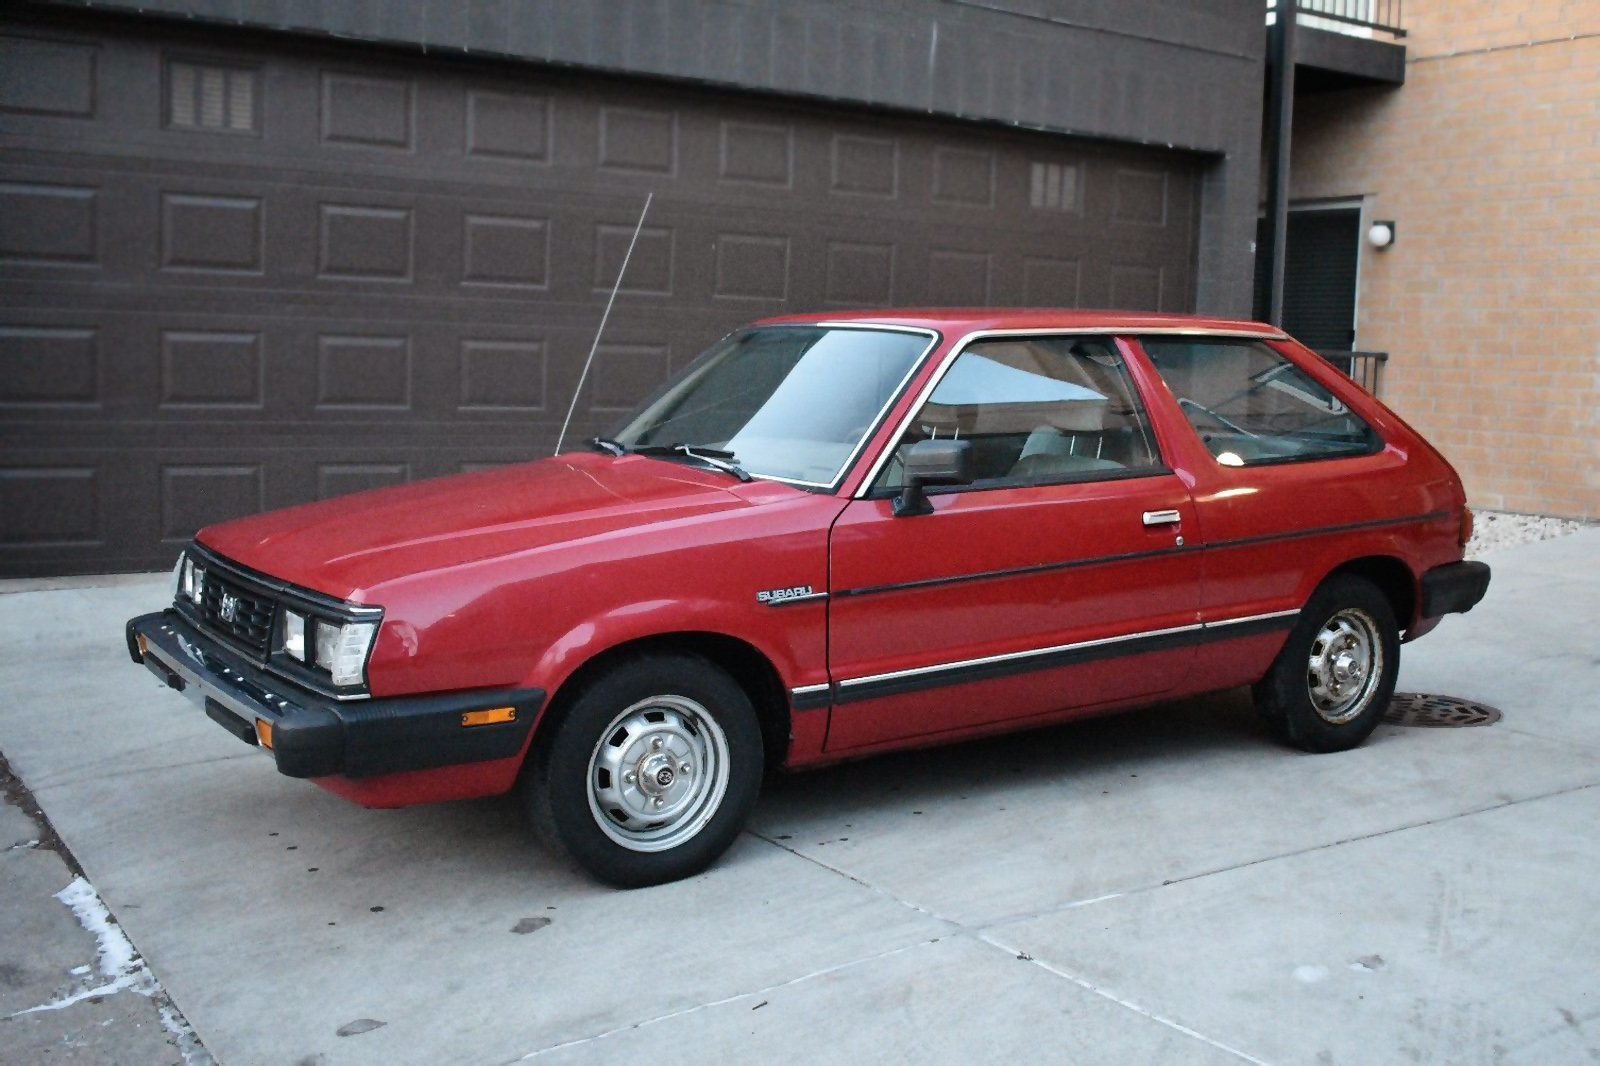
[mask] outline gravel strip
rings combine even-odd
[[[1473,558],[1488,552],[1515,547],[1576,532],[1584,525],[1579,521],[1529,514],[1480,510],[1474,509],[1474,533],[1466,548],[1466,558]]]

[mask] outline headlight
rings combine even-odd
[[[358,685],[363,682],[364,667],[369,649],[377,629],[376,623],[348,623],[338,626],[320,620],[316,623],[315,642],[315,664],[328,670],[335,685],[342,686]]]
[[[283,651],[291,657],[303,663],[306,659],[305,632],[306,616],[286,609],[283,616]]]
[[[181,585],[181,593],[197,605],[202,602],[204,592],[205,570],[197,565],[185,555],[183,562]]]
[[[183,572],[186,560],[185,553],[180,552],[172,572],[169,602],[177,599],[181,586]]]

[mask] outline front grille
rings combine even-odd
[[[230,581],[214,567],[207,572],[201,606],[201,616],[206,627],[258,652],[265,653],[269,647],[276,604],[270,595],[250,591]],[[225,601],[232,599],[231,620],[224,616]]]

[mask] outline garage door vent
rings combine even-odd
[[[174,60],[168,63],[167,124],[170,128],[246,133],[254,133],[257,128],[256,88],[257,70]]]
[[[1034,162],[1031,168],[1030,206],[1037,209],[1073,212],[1078,211],[1078,170],[1077,166],[1052,163]]]

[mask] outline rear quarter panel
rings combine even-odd
[[[1379,556],[1399,560],[1409,572],[1414,600],[1417,580],[1425,569],[1462,558],[1458,538],[1464,497],[1458,477],[1438,453],[1387,408],[1315,354],[1293,341],[1266,342],[1340,397],[1383,437],[1384,447],[1375,454],[1348,458],[1238,467],[1222,466],[1206,449],[1140,347],[1137,360],[1154,419],[1177,472],[1190,485],[1199,518],[1198,539],[1203,545],[1201,617],[1212,620],[1301,608],[1329,573],[1355,560]],[[1193,689],[1227,687],[1259,678],[1283,644],[1283,632],[1228,641],[1198,663]],[[1404,629],[1420,621],[1414,615],[1397,620]]]

